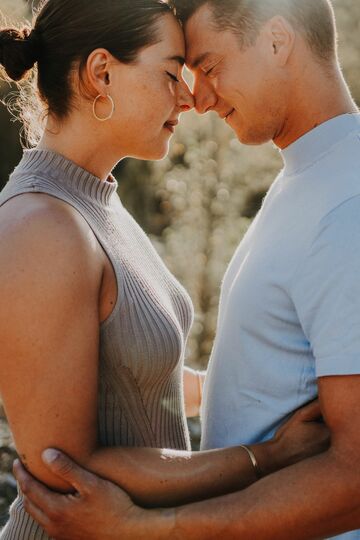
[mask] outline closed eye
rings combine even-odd
[[[214,66],[208,70],[204,72],[205,74],[205,76],[207,76],[213,71],[215,66]]]
[[[178,83],[179,81],[179,80],[176,76],[169,72],[166,72],[169,77],[174,81]]]

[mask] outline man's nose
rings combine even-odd
[[[218,100],[216,93],[211,85],[206,80],[202,79],[203,80],[197,79],[199,80],[195,80],[193,93],[195,101],[195,109],[199,114],[203,114],[214,108]]]

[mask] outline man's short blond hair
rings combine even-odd
[[[318,59],[327,62],[332,61],[336,56],[336,29],[334,13],[330,0],[168,0],[175,9],[177,16],[184,25],[188,20],[201,6],[208,5],[212,11],[214,23],[217,30],[232,30],[238,35],[241,47],[246,47],[254,44],[262,25],[273,16],[280,15],[287,19],[297,31],[303,35],[310,49]]]

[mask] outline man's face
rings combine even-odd
[[[214,109],[230,125],[241,142],[247,144],[260,144],[275,139],[282,128],[286,115],[286,82],[284,72],[277,64],[271,32],[265,26],[261,30],[255,45],[244,50],[240,49],[238,36],[230,31],[220,31],[215,28],[211,9],[205,4],[187,22],[184,29],[187,48],[186,61],[195,78],[193,91],[198,113],[204,113]]]

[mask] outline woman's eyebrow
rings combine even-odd
[[[175,56],[168,57],[167,60],[174,61],[178,62],[181,66],[184,66],[185,62],[185,58],[184,57],[175,55]]]

